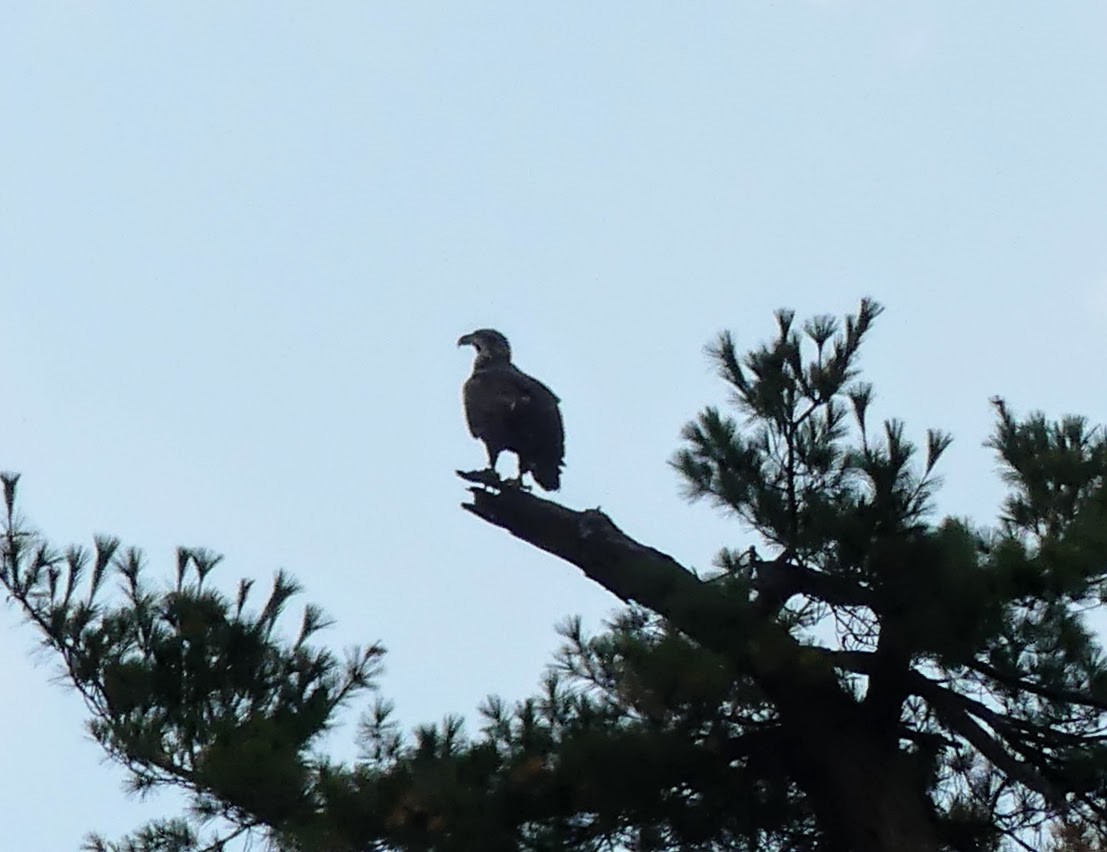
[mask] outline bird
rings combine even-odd
[[[518,456],[518,479],[506,482],[524,488],[523,478],[528,472],[545,491],[559,490],[561,469],[564,465],[564,430],[558,396],[543,383],[518,369],[512,362],[510,343],[500,331],[485,328],[463,335],[458,340],[458,346],[472,345],[476,352],[472,373],[463,385],[463,399],[465,414],[470,433],[484,443],[488,457],[488,470],[498,478],[495,470],[498,457],[505,449]]]

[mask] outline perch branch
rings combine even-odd
[[[799,712],[810,707],[813,689],[819,690],[820,700],[841,707],[848,699],[838,686],[833,666],[819,649],[804,647],[777,621],[759,616],[749,601],[737,598],[700,579],[666,553],[632,539],[598,508],[576,511],[524,491],[490,482],[482,472],[458,472],[459,477],[483,487],[471,487],[472,502],[461,504],[466,511],[577,567],[589,578],[626,602],[639,604],[659,614],[692,639],[727,658],[737,670],[752,675],[783,712],[789,704]]]

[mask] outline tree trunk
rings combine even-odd
[[[794,727],[790,733],[794,744],[788,761],[796,779],[807,795],[820,827],[829,837],[836,852],[935,852],[941,847],[930,812],[930,805],[918,777],[913,774],[906,755],[896,748],[890,753],[877,752],[864,732],[858,733],[824,723],[796,732]]]

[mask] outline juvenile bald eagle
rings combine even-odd
[[[471,434],[484,442],[488,454],[489,468],[494,473],[498,455],[506,449],[518,455],[519,485],[528,471],[547,492],[559,489],[564,453],[564,435],[558,397],[544,384],[519,370],[511,361],[511,348],[504,335],[492,329],[481,329],[459,337],[458,346],[471,345],[476,351],[473,372],[463,386],[464,409]]]

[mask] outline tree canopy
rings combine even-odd
[[[1087,615],[1107,595],[1107,435],[1080,417],[1021,416],[995,398],[996,425],[988,444],[999,460],[1009,494],[991,525],[938,515],[935,503],[947,433],[930,428],[916,448],[901,421],[871,422],[872,387],[859,379],[859,352],[882,308],[865,299],[854,314],[797,321],[792,311],[778,311],[773,338],[743,354],[725,332],[709,350],[729,393],[728,410],[708,406],[687,427],[672,463],[692,500],[707,500],[735,518],[747,541],[719,552],[715,570],[704,577],[623,532],[600,510],[577,511],[483,476],[472,475],[468,512],[575,566],[627,605],[597,634],[570,618],[540,694],[514,703],[490,697],[471,732],[456,715],[405,734],[383,698],[363,708],[357,761],[339,764],[318,751],[319,738],[341,709],[365,699],[385,651],[375,644],[338,656],[317,643],[327,618],[309,604],[292,636],[281,629],[281,616],[300,587],[283,573],[260,598],[249,580],[221,593],[211,578],[220,558],[209,551],[181,548],[168,592],[150,580],[141,553],[110,538],[60,550],[18,520],[16,475],[6,475],[0,579],[89,707],[91,734],[128,773],[135,791],[174,786],[190,794],[191,813],[147,825],[119,842],[89,838],[92,850],[218,850],[232,837],[255,832],[287,852],[378,850],[819,850],[867,852],[1041,848],[1048,827],[1062,825],[1061,848],[1094,848],[1107,829],[1107,665]]]

